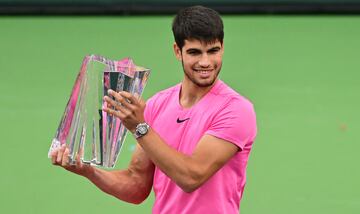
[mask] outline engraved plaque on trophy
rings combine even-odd
[[[69,156],[71,165],[75,163],[77,153],[81,155],[80,159],[84,163],[110,168],[114,166],[125,139],[127,131],[118,117],[111,116],[101,109],[107,104],[103,100],[103,96],[107,94],[108,88],[117,91],[126,91],[141,96],[151,70],[138,66],[137,67],[129,57],[119,61],[113,61],[97,55],[91,55],[85,57],[72,90],[71,94],[60,123],[53,140],[48,155],[55,149],[66,143],[70,151]]]

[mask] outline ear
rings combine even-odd
[[[182,60],[181,51],[181,50],[176,43],[177,42],[174,42],[173,47],[176,59],[177,58],[180,62]]]

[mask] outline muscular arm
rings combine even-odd
[[[54,165],[60,165],[64,168],[70,171],[83,176],[87,178],[101,190],[121,200],[131,203],[139,204],[146,199],[151,191],[153,181],[154,165],[140,146],[137,146],[127,170],[121,170],[107,171],[87,165],[82,164],[78,156],[76,165],[68,165],[68,150],[64,147],[52,154],[52,161]]]
[[[167,145],[153,129],[148,134],[138,139],[139,144],[140,144],[154,163],[181,188],[186,192],[191,192],[195,190],[205,182],[223,166],[238,150],[238,147],[233,144],[210,135],[203,136],[194,151],[190,156],[178,152]]]

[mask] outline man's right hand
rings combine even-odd
[[[83,164],[80,159],[81,153],[76,155],[76,165],[71,165],[69,162],[69,155],[70,149],[63,145],[51,153],[51,157],[53,165],[61,166],[67,170],[87,178],[99,188],[103,191],[121,200],[131,203],[139,204],[147,198],[151,191],[152,187],[155,167],[140,146],[137,146],[130,162],[128,169],[122,170],[115,170],[109,171],[97,168],[87,164]]]
[[[92,172],[94,169],[93,167],[87,164],[83,164],[81,160],[80,159],[81,154],[77,153],[76,158],[75,165],[71,165],[69,160],[69,154],[70,150],[64,143],[60,148],[56,149],[51,153],[51,158],[53,166],[54,165],[60,166],[69,171],[85,177],[88,177]]]

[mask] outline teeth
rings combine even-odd
[[[200,73],[205,74],[211,71],[208,70],[195,70]]]

